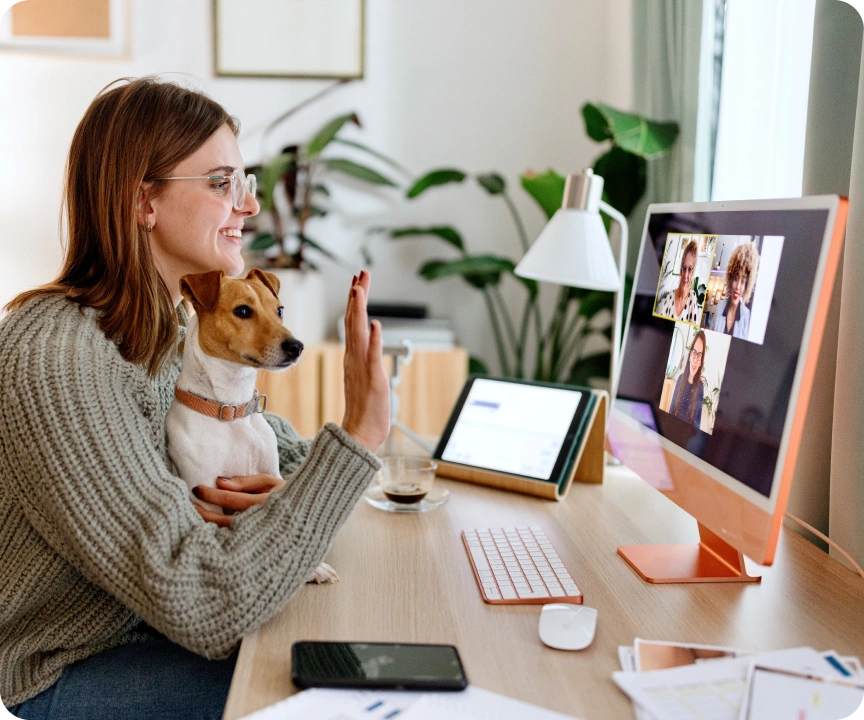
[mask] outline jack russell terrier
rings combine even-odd
[[[192,501],[209,510],[221,513],[222,508],[195,498],[190,491],[197,485],[216,487],[216,478],[262,474],[280,476],[276,434],[262,416],[266,403],[266,396],[258,394],[255,385],[258,369],[277,371],[286,369],[298,361],[304,346],[282,325],[282,308],[278,299],[279,279],[274,275],[255,268],[243,279],[226,278],[221,270],[181,278],[181,292],[196,311],[188,323],[184,344],[182,366],[175,389],[175,399],[166,417],[169,456],[178,474],[188,485]],[[313,572],[312,582],[338,581],[337,573],[323,562]]]

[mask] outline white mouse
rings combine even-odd
[[[594,638],[597,621],[597,610],[583,605],[563,604],[556,604],[543,605],[539,625],[539,635],[543,643],[552,648],[564,650],[580,650],[589,646]]]

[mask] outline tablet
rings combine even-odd
[[[590,389],[548,383],[473,376],[467,380],[433,456],[437,460],[449,464],[562,486],[566,484],[597,397]]]

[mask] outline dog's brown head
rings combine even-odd
[[[304,346],[282,325],[282,307],[278,301],[279,281],[275,275],[253,268],[244,279],[226,278],[221,270],[181,277],[180,287],[183,296],[191,302],[199,319],[198,341],[203,351],[209,355],[244,365],[272,370],[284,369],[297,361]]]

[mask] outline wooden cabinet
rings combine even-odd
[[[304,349],[300,362],[284,372],[274,373],[263,371],[259,373],[257,387],[259,392],[268,396],[267,410],[287,418],[302,436],[312,438],[326,421],[341,423],[344,411],[343,346],[337,343],[326,343]],[[467,351],[460,347],[444,351],[415,351],[412,362],[401,369],[401,380],[397,389],[400,406],[398,419],[418,434],[428,436],[441,434],[467,377],[468,359]],[[390,359],[385,356],[385,367],[390,372]]]

